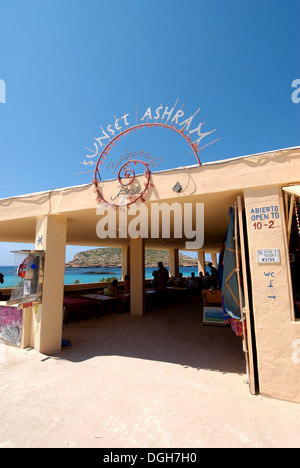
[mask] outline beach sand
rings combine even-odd
[[[55,356],[46,356],[33,349],[21,349],[0,345],[1,380],[0,385],[0,409],[2,423],[0,427],[0,447],[5,448],[68,448],[199,448],[204,447],[263,448],[300,447],[300,405],[250,394],[245,369],[245,362],[240,340],[229,328],[202,325],[202,309],[198,298],[193,298],[184,303],[179,303],[163,308],[152,308],[142,317],[125,314],[105,314],[97,320],[92,312],[85,316],[75,315],[63,329],[63,338],[72,343]]]

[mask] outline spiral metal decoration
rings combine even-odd
[[[101,180],[100,168],[110,151],[112,146],[128,133],[147,127],[149,128],[158,127],[166,128],[175,132],[183,137],[192,149],[196,157],[198,164],[201,165],[198,153],[198,145],[193,144],[189,135],[184,134],[184,129],[179,130],[174,126],[161,123],[144,123],[146,124],[141,124],[128,128],[113,138],[104,148],[97,162],[95,170],[93,182],[95,187],[95,191],[97,195],[97,202],[109,204],[118,207],[126,205],[128,206],[138,201],[138,200],[145,201],[145,196],[149,186],[155,187],[150,181],[151,175],[148,163],[138,160],[130,160],[123,165],[119,171],[118,176],[118,181],[122,187],[126,186],[127,187],[131,185],[135,179],[136,176],[133,168],[129,168],[128,165],[132,163],[135,165],[140,164],[144,165],[145,169],[144,175],[145,173],[146,180],[144,184],[145,188],[135,196],[130,196],[128,203],[114,203],[110,200],[105,199],[100,189],[99,184]],[[121,177],[122,170],[124,170],[124,176]],[[123,179],[127,182],[124,184]]]

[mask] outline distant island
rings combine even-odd
[[[77,253],[72,260],[66,264],[66,268],[114,268],[121,267],[121,248],[99,248]],[[164,266],[169,267],[169,253],[165,250],[145,250],[145,267],[156,268],[159,261],[163,262]],[[192,258],[179,252],[179,265],[182,267],[197,267],[198,263],[196,258]]]

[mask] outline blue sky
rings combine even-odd
[[[149,106],[172,105],[178,97],[187,117],[200,108],[197,122],[206,122],[205,131],[216,129],[211,139],[220,139],[200,152],[201,162],[212,161],[300,145],[300,105],[291,101],[291,82],[300,77],[300,35],[299,28],[300,0],[14,0],[0,0],[0,78],[6,83],[6,104],[0,104],[0,153],[1,171],[0,198],[87,183],[93,178],[93,174],[79,174],[87,169],[81,164],[96,137],[101,135],[100,127],[129,112],[131,122],[135,119],[136,105],[140,116]],[[185,145],[176,134],[148,129],[134,140],[128,140],[129,149],[142,148],[164,158],[161,169],[195,163]],[[4,262],[6,245],[0,246],[0,264]]]

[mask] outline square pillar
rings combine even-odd
[[[205,274],[205,252],[203,251],[198,251],[198,273],[202,272],[203,274],[204,276]]]
[[[130,299],[130,315],[144,315],[145,311],[145,242],[143,238],[140,237],[136,239],[130,238],[130,292],[131,290]]]
[[[289,254],[283,204],[283,197],[280,186],[260,189],[245,190],[245,212],[247,227],[247,236],[249,244],[249,262],[251,277],[253,310],[260,393],[271,397],[300,403],[300,372],[299,346],[300,332],[299,323],[293,319],[293,298],[291,288]],[[275,249],[279,254],[278,258],[272,261],[271,249]]]
[[[33,323],[31,341],[31,345],[42,353],[48,355],[52,355],[61,352],[63,311],[64,282],[65,268],[66,225],[66,219],[57,215],[48,215],[37,220],[36,237],[36,249],[45,250],[44,274],[42,292],[42,303],[37,307],[33,308]]]
[[[211,253],[211,260],[213,264],[214,267],[217,268],[218,268],[217,259],[217,254],[215,253]]]
[[[169,272],[171,277],[177,277],[179,273],[179,253],[178,249],[171,248],[173,249],[169,249]]]
[[[126,247],[122,247],[121,258],[121,279],[124,280],[125,276],[130,274],[130,247],[128,246],[124,246]]]

